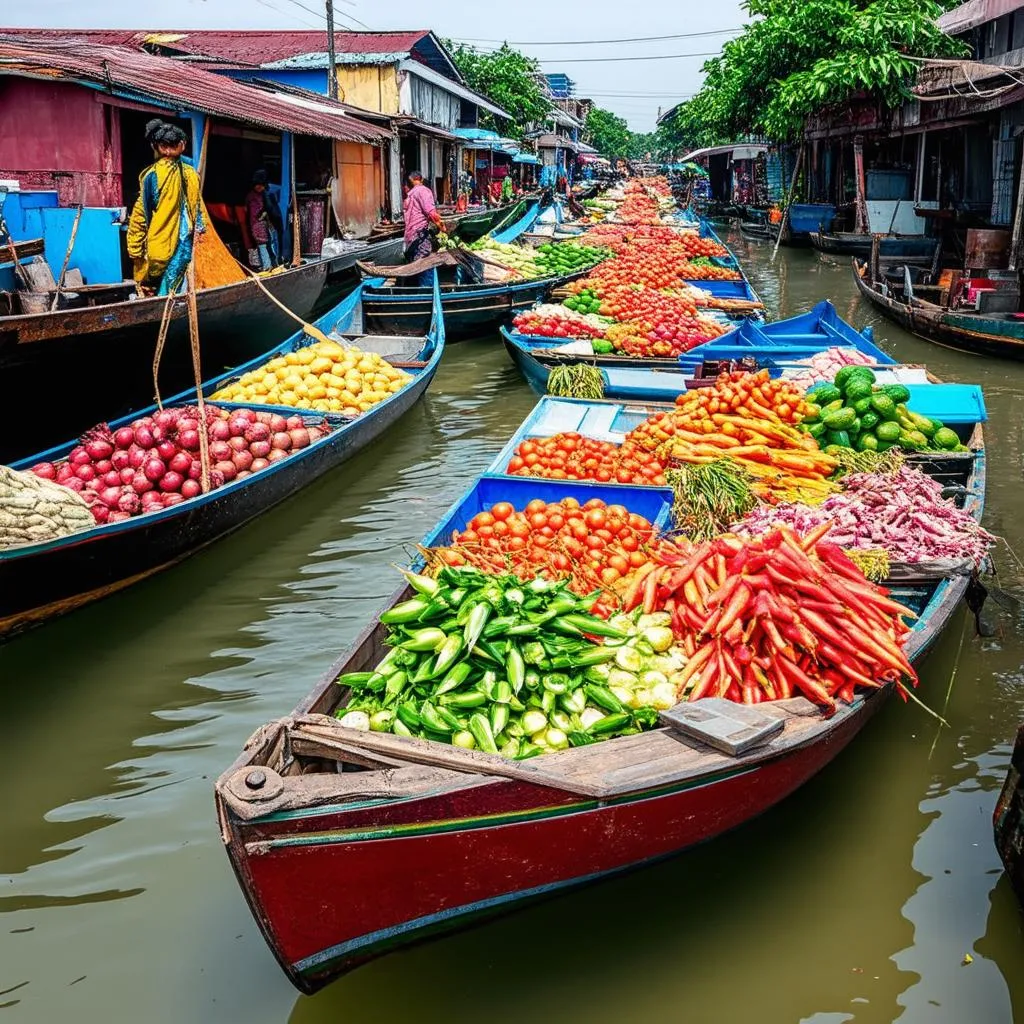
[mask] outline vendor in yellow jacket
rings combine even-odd
[[[141,289],[148,294],[170,295],[181,290],[188,264],[192,258],[194,235],[205,230],[198,175],[195,169],[182,157],[188,137],[181,128],[155,118],[146,124],[145,137],[153,149],[156,160],[140,174],[140,191],[128,224],[127,249],[134,263],[134,277]]]

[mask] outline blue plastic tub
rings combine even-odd
[[[481,476],[455,504],[421,542],[425,548],[450,543],[453,531],[462,531],[475,515],[501,501],[508,501],[520,512],[535,498],[551,502],[574,496],[582,505],[596,497],[610,504],[621,504],[631,512],[643,516],[657,528],[668,527],[673,492],[668,488],[649,488],[620,485],[582,484],[576,481],[562,481],[502,476]]]
[[[789,214],[790,229],[793,233],[798,234],[831,230],[836,216],[836,207],[831,204],[794,204],[790,207]]]

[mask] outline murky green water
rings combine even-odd
[[[0,1009],[17,1022],[239,1022],[247,1024],[472,1021],[811,1022],[997,1024],[1024,1019],[1024,948],[1021,919],[992,847],[990,817],[1024,701],[1022,622],[999,615],[1000,636],[980,641],[967,618],[956,618],[922,668],[922,695],[951,722],[945,731],[917,709],[892,701],[851,748],[793,798],[749,826],[679,858],[368,965],[313,998],[299,997],[281,975],[250,918],[218,840],[211,795],[212,781],[259,723],[288,712],[393,587],[390,563],[433,522],[501,446],[535,401],[495,342],[453,347],[427,398],[375,448],[213,550],[153,580],[0,648],[0,743],[7,775],[0,815]],[[767,246],[732,240],[771,312],[787,315],[828,296],[853,323],[875,322],[878,340],[907,361],[926,361],[940,376],[983,384],[990,414],[987,525],[1022,553],[1020,365],[958,355],[915,339],[873,316],[856,298],[847,268],[785,249],[771,265]],[[1003,585],[1020,593],[1024,577],[1003,554]]]

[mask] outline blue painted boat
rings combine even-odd
[[[503,323],[542,300],[554,289],[586,273],[583,269],[575,274],[496,284],[441,284],[441,298],[447,341],[455,341],[487,335]],[[396,285],[387,286],[380,282],[365,288],[363,301],[366,320],[377,332],[405,336],[422,336],[428,327],[432,313],[432,294],[429,288]],[[508,244],[523,236],[537,219],[540,207],[535,201],[523,217],[495,236],[496,240]]]
[[[316,324],[323,332],[381,355],[413,377],[410,384],[355,419],[327,413],[326,418],[335,429],[315,442],[247,478],[230,482],[192,500],[118,523],[99,526],[57,540],[0,551],[0,640],[95,600],[160,571],[240,527],[353,456],[388,429],[424,395],[443,355],[445,339],[439,292],[435,280],[433,320],[428,334],[418,339],[367,335],[362,328],[362,285]],[[202,385],[206,397],[249,370],[258,368],[268,360],[311,344],[309,336],[299,331],[267,353]],[[70,442],[16,463],[14,468],[25,469],[39,462],[64,459],[77,442]],[[195,391],[183,392],[164,403],[165,408],[195,404]],[[155,406],[111,424],[114,429],[154,410]],[[303,414],[301,409],[260,406],[287,415]],[[323,422],[324,413],[309,413],[309,422]],[[220,407],[231,408],[234,403],[217,402]]]

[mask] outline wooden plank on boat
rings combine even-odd
[[[44,254],[44,238],[6,242],[3,249],[0,253],[0,262],[7,262],[11,257],[13,249],[13,258],[19,261],[35,256],[40,256]]]
[[[734,757],[738,756],[761,744],[782,731],[785,722],[779,717],[765,714],[756,707],[712,697],[692,702],[677,704],[674,708],[661,712],[660,718],[666,725],[688,737],[699,740]]]

